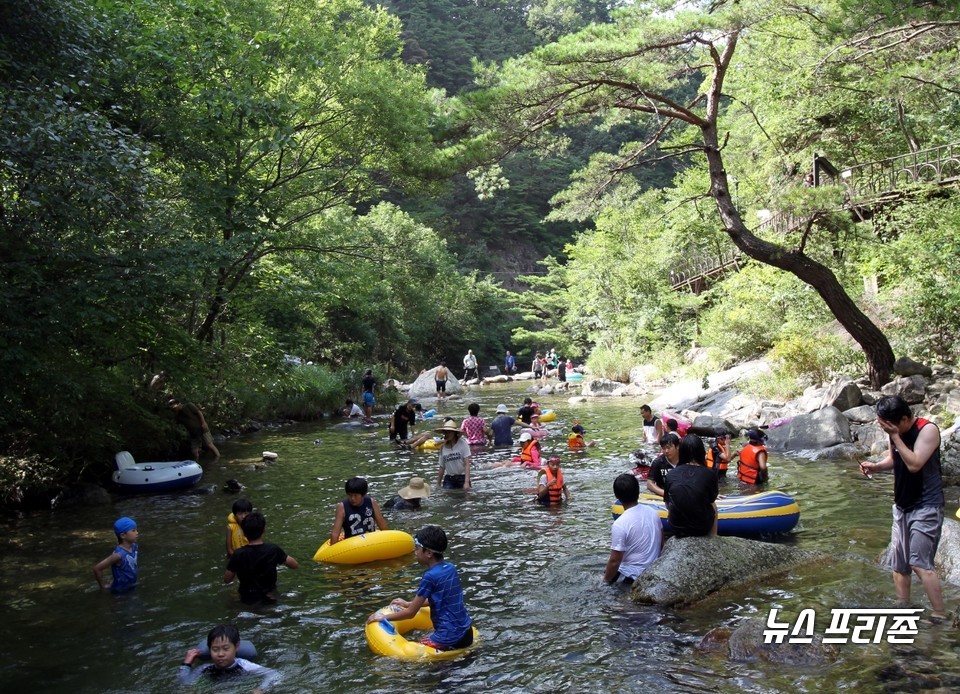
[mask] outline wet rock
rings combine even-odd
[[[554,388],[551,386],[545,386],[537,389],[537,395],[543,397],[541,396],[546,396],[554,394]]]
[[[713,653],[726,655],[728,652],[728,646],[730,637],[732,630],[726,627],[717,627],[709,631],[701,640],[698,644],[697,649],[702,652],[709,653]]]
[[[861,449],[855,444],[851,443],[843,443],[814,451],[811,460],[856,460],[858,456],[862,453]]]
[[[738,432],[738,428],[725,419],[708,415],[700,415],[695,417],[689,431],[699,436],[711,438],[715,437],[715,431],[718,426],[723,427],[726,432],[735,436]]]
[[[918,375],[898,378],[882,387],[882,391],[884,395],[891,395],[900,396],[903,400],[909,404],[917,404],[923,402],[925,397],[927,381],[925,377]]]
[[[821,449],[843,443],[852,443],[852,438],[849,420],[835,407],[828,407],[815,412],[795,416],[791,421],[783,426],[769,429],[767,446],[772,450],[784,451],[793,450]]]
[[[932,369],[928,366],[915,361],[908,357],[904,356],[896,360],[893,366],[893,372],[900,376],[909,376],[920,375],[928,378],[933,375]]]
[[[784,545],[767,543],[735,537],[672,538],[668,540],[660,557],[644,571],[633,585],[631,596],[635,602],[668,606],[682,606],[692,604],[726,587],[762,579],[786,571],[791,567],[818,558],[817,554]]]
[[[580,396],[569,397],[568,402],[570,404],[579,404],[583,403],[588,402],[588,398]]]
[[[783,665],[800,666],[820,665],[832,662],[838,657],[837,649],[827,644],[823,644],[821,635],[815,633],[811,644],[790,643],[785,639],[783,643],[764,643],[764,630],[766,626],[764,619],[749,619],[735,629],[730,635],[728,643],[728,658],[736,662],[750,662],[760,660]]]
[[[586,396],[599,397],[606,397],[618,395],[624,384],[607,379],[595,379],[584,383],[581,393]]]
[[[213,484],[209,484],[205,485],[199,485],[192,488],[186,494],[195,495],[206,495],[213,494],[216,490],[216,486]]]

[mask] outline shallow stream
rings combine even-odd
[[[561,456],[573,501],[559,510],[531,504],[532,472],[489,466],[510,456],[506,450],[477,454],[471,492],[435,491],[421,511],[386,514],[391,527],[412,532],[429,522],[445,527],[452,544],[447,556],[461,571],[468,608],[481,635],[481,648],[463,660],[435,665],[402,664],[375,656],[365,647],[364,618],[396,596],[412,597],[422,570],[411,557],[350,568],[315,564],[311,557],[327,535],[347,477],[365,475],[374,498],[384,503],[415,474],[435,481],[436,453],[403,453],[387,442],[386,414],[374,428],[344,427],[322,422],[235,440],[221,446],[222,459],[206,464],[202,485],[216,485],[215,493],[117,497],[114,506],[39,513],[4,522],[0,579],[5,636],[0,642],[0,689],[9,692],[176,692],[176,670],[185,653],[216,623],[233,622],[259,649],[258,661],[285,674],[278,691],[370,692],[381,691],[641,691],[696,692],[876,690],[901,687],[919,674],[931,677],[930,685],[960,682],[960,634],[950,627],[923,624],[913,646],[842,644],[837,662],[817,668],[734,662],[696,649],[708,630],[767,615],[774,606],[795,617],[803,608],[816,608],[821,634],[833,607],[893,607],[893,581],[873,561],[889,541],[891,478],[864,479],[851,463],[817,462],[771,456],[771,487],[794,494],[801,508],[801,526],[783,542],[832,555],[836,560],[802,568],[759,585],[730,589],[688,610],[633,605],[625,591],[603,585],[600,576],[608,554],[612,479],[629,468],[628,453],[639,445],[639,400],[602,399],[574,406],[559,396],[540,400],[559,414],[544,448]],[[247,485],[244,494],[268,517],[267,537],[300,561],[299,571],[280,570],[280,604],[250,609],[239,602],[235,586],[223,585],[225,520],[235,496],[218,490],[231,477]],[[122,514],[135,518],[140,529],[140,586],[130,595],[99,593],[90,568],[113,549],[112,522]],[[488,419],[500,401],[515,409],[525,395],[523,383],[477,389],[461,402],[447,402],[440,410],[462,420],[468,401],[478,401]],[[576,420],[598,444],[581,455],[566,451],[566,433]],[[279,453],[277,462],[257,471],[253,467],[265,449]],[[946,588],[948,608],[958,607],[960,590]],[[920,586],[914,582],[915,602],[925,604]]]

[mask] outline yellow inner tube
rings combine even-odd
[[[357,564],[400,557],[413,552],[414,548],[413,537],[408,533],[397,530],[379,530],[374,532],[343,539],[331,546],[328,540],[319,548],[313,557],[314,561],[341,564]]]
[[[443,441],[441,438],[440,440],[434,439],[429,439],[417,447],[418,449],[423,450],[436,450],[442,447]]]
[[[538,420],[542,423],[551,422],[555,420],[557,416],[555,410],[547,410],[542,412]]]
[[[380,621],[368,623],[365,628],[365,634],[368,646],[375,654],[407,661],[420,661],[449,660],[458,658],[476,648],[479,643],[479,632],[472,626],[474,641],[468,648],[450,650],[438,650],[415,641],[409,641],[403,635],[411,631],[420,631],[431,630],[433,626],[430,617],[430,608],[425,606],[420,609],[415,616],[409,619],[396,621]],[[399,612],[402,608],[393,604],[378,610],[379,615]]]

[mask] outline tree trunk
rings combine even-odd
[[[871,386],[877,390],[889,381],[895,358],[886,336],[860,309],[846,292],[832,271],[827,267],[803,254],[768,242],[757,237],[747,229],[730,198],[728,182],[721,155],[715,123],[702,126],[711,182],[711,195],[715,200],[726,231],[736,246],[746,255],[760,262],[777,267],[791,273],[815,289],[841,324],[860,346],[865,354]]]

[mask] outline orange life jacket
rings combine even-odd
[[[738,470],[739,479],[746,484],[760,484],[767,481],[767,471],[760,468],[758,457],[760,452],[766,452],[766,446],[749,443],[740,451],[740,460]]]
[[[534,448],[538,445],[538,441],[534,438],[529,441],[525,442],[521,448],[520,457],[521,461],[525,464],[531,464],[539,466],[539,456],[534,456]]]
[[[548,498],[550,504],[558,504],[562,502],[563,496],[564,479],[562,469],[558,468],[555,476],[551,468],[548,466],[543,469],[546,476],[546,485],[556,479],[557,484],[547,489]]]
[[[715,467],[714,454],[715,448],[719,448],[724,455],[727,452],[719,442],[715,447],[710,447],[706,452],[706,467],[712,469]],[[728,468],[728,462],[723,459],[721,454],[717,468],[720,475],[725,475]]]
[[[585,447],[585,441],[583,438],[583,436],[577,433],[571,433],[568,437],[568,447],[572,449]]]

